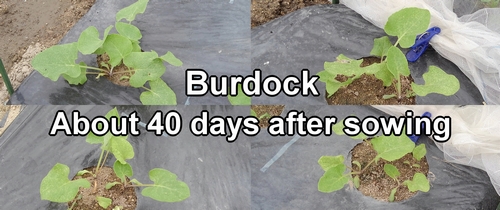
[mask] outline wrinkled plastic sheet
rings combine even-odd
[[[136,20],[132,23],[140,29],[143,35],[140,45],[144,51],[155,50],[160,56],[170,51],[178,58],[183,61],[183,66],[175,67],[165,63],[167,69],[162,78],[173,90],[177,94],[177,104],[195,104],[212,105],[229,104],[228,100],[222,100],[209,94],[202,97],[192,97],[188,99],[185,93],[185,69],[204,69],[210,75],[250,75],[250,8],[250,2],[229,0],[220,1],[150,0],[145,13],[137,15]],[[77,105],[98,104],[113,104],[120,105],[141,104],[139,98],[142,89],[115,85],[103,77],[98,82],[93,75],[88,75],[88,81],[83,85],[79,86],[69,85],[62,77],[55,83],[34,71],[21,85],[10,100],[10,104],[31,104],[35,105],[52,104],[60,105],[69,104]],[[105,28],[115,23],[115,14],[121,9],[135,2],[135,0],[97,0],[95,4],[89,11],[68,33],[60,42],[68,43],[77,41],[81,32],[90,26],[96,26],[101,35]],[[88,66],[97,66],[95,56],[80,56],[80,61],[85,61]]]
[[[426,193],[420,192],[408,200],[392,203],[379,201],[364,195],[357,190],[346,185],[343,189],[330,193],[322,193],[317,190],[318,181],[324,172],[317,162],[321,156],[331,156],[342,155],[347,158],[352,148],[361,141],[334,134],[330,137],[322,135],[316,137],[308,136],[301,137],[295,136],[272,137],[266,132],[261,132],[257,138],[252,138],[251,149],[252,209],[410,209],[495,209],[500,201],[499,197],[485,172],[476,168],[444,162],[443,154],[428,137],[422,136],[418,142],[426,145],[429,170],[434,175],[434,179],[430,181],[431,185],[430,191]],[[388,116],[383,113],[368,106],[286,106],[281,116],[285,117],[290,110],[304,111],[306,117],[317,116],[321,118],[325,116],[336,116],[339,120],[349,116],[356,116],[361,119],[367,116]]]
[[[250,143],[246,136],[241,134],[234,143],[227,143],[224,137],[194,137],[189,130],[189,119],[200,114],[201,110],[208,110],[210,115],[235,116],[240,113],[249,112],[248,107],[210,106],[166,107],[126,106],[118,108],[118,112],[128,114],[135,110],[144,124],[158,109],[165,113],[171,110],[177,110],[183,118],[183,127],[180,134],[174,137],[157,136],[140,127],[141,135],[135,137],[129,136],[129,141],[134,146],[135,157],[128,161],[132,166],[134,171],[134,177],[143,183],[153,183],[149,180],[148,171],[154,168],[164,168],[174,173],[190,187],[191,196],[182,202],[174,203],[162,203],[141,195],[140,190],[136,190],[138,199],[137,210],[162,209],[250,209]],[[104,116],[113,107],[105,106],[27,106],[0,138],[0,197],[1,209],[57,209],[66,210],[68,205],[53,203],[40,200],[39,188],[42,180],[57,162],[70,166],[70,178],[83,168],[96,165],[100,154],[99,145],[91,145],[85,142],[85,137],[68,137],[60,132],[52,137],[48,135],[52,121],[58,110],[65,110],[69,117],[72,110],[79,110],[82,116],[86,116],[90,119],[99,115]],[[106,166],[113,166],[114,157],[106,162]]]
[[[386,35],[385,32],[363,19],[360,15],[343,5],[316,5],[299,10],[252,29],[252,69],[262,69],[264,79],[267,75],[276,75],[283,78],[289,75],[294,75],[300,78],[302,69],[309,69],[310,75],[314,75],[323,70],[324,61],[335,61],[338,54],[343,54],[351,58],[360,58],[368,56],[373,46],[373,40]],[[430,94],[424,97],[416,96],[416,104],[423,104],[437,105],[446,104],[457,105],[474,104],[482,104],[483,100],[480,93],[474,85],[461,71],[456,65],[442,57],[430,47],[417,62],[409,64],[412,77],[417,84],[424,84],[422,75],[427,72],[429,66],[434,65],[439,67],[449,74],[455,75],[460,82],[460,89],[455,95],[449,96]],[[275,97],[262,96],[253,99],[253,104],[298,104],[321,105],[327,104],[325,98],[325,86],[324,82],[316,81],[316,87],[321,95],[317,97],[311,95],[307,97],[300,96],[292,97],[281,94]]]

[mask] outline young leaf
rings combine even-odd
[[[109,57],[109,64],[113,67],[118,65],[121,63],[122,59],[129,55],[132,52],[133,48],[132,43],[127,37],[117,34],[111,34],[106,37],[102,47]]]
[[[418,190],[424,192],[428,192],[430,189],[430,185],[428,180],[424,174],[420,173],[416,173],[411,181],[409,180],[405,181],[405,183],[407,186],[410,192],[414,192]]]
[[[160,58],[171,65],[176,66],[181,66],[183,65],[182,61],[175,57],[175,55],[169,51],[164,55],[160,57]]]
[[[387,175],[393,179],[395,179],[400,176],[400,172],[399,171],[394,165],[390,164],[385,164],[384,166],[384,170]]]
[[[100,206],[105,209],[112,203],[112,200],[109,198],[98,196],[96,196],[96,198],[98,202],[99,206]]]
[[[256,117],[257,117],[257,113],[252,109],[250,111],[250,115]]]
[[[388,50],[392,45],[392,44],[390,41],[388,36],[382,36],[384,37],[374,39],[374,45],[370,53],[370,55],[382,57],[386,55]]]
[[[384,99],[388,99],[396,97],[396,95],[395,94],[391,94],[389,95],[383,95],[382,99],[383,98]]]
[[[121,210],[124,208],[120,206],[115,206],[112,210]]]
[[[393,36],[398,36],[399,40],[398,39],[399,43],[402,48],[408,48],[414,45],[416,36],[418,34],[424,33],[429,27],[430,21],[431,16],[429,11],[425,9],[415,8],[405,8],[393,14],[389,17],[384,29],[387,34]]]
[[[352,164],[356,164],[354,165],[358,166],[359,170],[361,170],[361,165],[359,161],[352,161]]]
[[[419,161],[425,156],[426,152],[425,144],[421,144],[417,146],[414,149],[412,153],[414,158],[418,160]]]
[[[42,200],[48,200],[53,202],[62,203],[68,202],[74,199],[78,192],[80,187],[86,188],[90,188],[90,183],[85,179],[80,179],[72,181],[69,180],[68,177],[70,171],[69,167],[63,164],[57,163],[49,172],[43,179],[40,186],[40,194]]]
[[[116,22],[121,21],[119,20],[125,19],[130,22],[131,22],[136,19],[135,18],[137,14],[141,14],[145,12],[149,0],[138,0],[138,1],[120,10],[116,15]]]
[[[81,74],[82,70],[80,65],[75,62],[78,57],[77,43],[71,43],[69,44],[56,45],[47,49],[36,55],[33,59],[31,63],[34,69],[36,69],[41,75],[50,79],[53,81],[57,81],[57,80],[61,74],[71,75],[72,76],[77,77]]]
[[[398,136],[390,135],[392,136],[382,136],[376,137],[371,140],[374,149],[377,152],[377,156],[385,160],[389,161],[393,161],[401,158],[405,155],[413,151],[415,146],[414,142],[409,139],[406,135],[402,135]]]
[[[92,26],[90,26],[81,33],[77,42],[78,46],[78,50],[83,54],[85,55],[94,53],[97,50],[103,45],[104,41],[108,35],[113,26],[109,26],[109,27],[105,29],[104,35],[102,41],[99,37],[99,32],[96,27]]]
[[[114,186],[118,184],[122,184],[119,182],[111,182],[113,183],[108,183],[105,185],[105,189],[109,190],[110,189]]]
[[[353,183],[355,187],[355,188],[359,188],[360,184],[360,180],[359,175],[356,175],[353,179]]]
[[[135,179],[131,179],[133,180],[130,180],[130,182],[136,185],[142,185],[142,183]]]
[[[268,113],[265,113],[259,117],[259,120],[266,118],[270,118],[272,116]]]
[[[134,156],[134,151],[132,145],[127,141],[127,137],[125,136],[111,136],[108,143],[107,143],[103,149],[110,151],[121,164],[126,164],[126,160],[128,159],[132,159]]]
[[[151,89],[148,91],[143,92],[140,96],[140,101],[141,101],[143,105],[175,105],[177,104],[176,100],[176,96],[172,89],[160,78],[157,79],[149,82]]]
[[[425,82],[424,86],[413,83],[411,85],[413,90],[417,95],[421,96],[425,96],[430,93],[436,93],[441,94],[446,96],[450,96],[456,93],[460,89],[460,84],[458,80],[455,76],[448,74],[438,67],[434,66],[430,66],[428,72],[423,74],[423,78]]]
[[[420,168],[420,165],[418,164],[413,164],[412,167]]]
[[[136,41],[140,40],[142,37],[142,35],[139,29],[135,26],[131,24],[127,23],[120,22],[116,22],[115,25],[116,29],[118,32],[120,34],[126,37],[131,40]]]
[[[386,62],[381,63],[381,66],[382,64],[380,71],[379,71],[373,75],[377,78],[377,79],[382,80],[384,86],[387,87],[393,84],[392,83],[392,82],[395,78],[389,70]]]
[[[126,56],[123,61],[125,65],[134,70],[136,72],[129,78],[130,85],[134,87],[141,87],[148,81],[154,80],[159,78],[165,73],[166,69],[162,61],[158,58],[158,54],[154,51],[149,52],[133,52]]]
[[[131,166],[127,163],[123,164],[116,160],[113,166],[113,169],[116,175],[120,178],[123,183],[125,183],[126,179],[126,177],[132,177],[133,175],[133,171]]]
[[[178,202],[184,200],[190,196],[190,190],[187,184],[177,179],[177,175],[167,170],[159,168],[155,168],[150,171],[149,174],[150,179],[154,182],[154,186],[144,188],[141,192],[143,196],[149,197],[155,200],[163,202]]]
[[[321,166],[324,171],[328,171],[331,167],[334,167],[338,165],[339,164],[343,164],[344,160],[344,157],[341,155],[337,155],[339,156],[323,156],[318,160],[318,164]]]
[[[392,189],[389,197],[389,202],[393,202],[395,197],[395,194],[397,190],[397,186],[396,188]]]
[[[407,160],[406,160],[402,163],[410,165],[412,164]]]
[[[87,173],[92,173],[90,171],[86,170],[82,170],[77,172],[77,176],[81,176]]]
[[[388,69],[394,77],[394,78],[398,78],[400,74],[405,76],[409,76],[410,75],[410,71],[408,66],[408,62],[405,56],[401,50],[398,48],[393,46],[389,48],[387,58],[387,67]]]
[[[348,76],[356,75],[360,75],[363,73],[368,74],[374,74],[380,69],[376,68],[364,68],[360,67],[360,66],[363,61],[364,60],[357,60],[351,59],[342,54],[341,54],[337,57],[337,61],[333,62],[325,62],[324,65],[324,69],[331,74],[336,76],[337,74]],[[360,74],[360,70],[362,73]]]
[[[251,105],[251,97],[248,96],[243,93],[242,86],[240,82],[237,87],[237,94],[236,96],[232,96],[228,94],[228,99],[232,106],[233,105]]]
[[[63,77],[69,84],[76,85],[84,84],[87,80],[87,78],[86,71],[87,73],[86,64],[83,62],[80,63],[81,69],[81,73],[78,75],[74,75],[62,74]],[[74,77],[75,76],[77,77]]]
[[[332,167],[325,172],[323,176],[319,179],[318,185],[318,189],[319,191],[324,193],[328,193],[342,189],[344,185],[348,183],[349,179],[345,176],[343,174],[346,168],[344,164],[339,164],[336,166]]]

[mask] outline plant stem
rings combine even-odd
[[[144,86],[142,88],[146,89],[147,91],[151,91],[151,89],[149,89]]]
[[[157,185],[154,184],[143,184],[139,185],[129,185],[125,187],[146,187],[151,186],[152,187]]]
[[[376,158],[375,158],[369,162],[359,173],[360,174],[366,170],[374,161],[375,163]]]
[[[102,168],[104,164],[104,163],[106,160],[108,156],[109,153],[109,149],[107,152],[106,150],[106,154],[104,158],[103,163],[100,168]]]
[[[99,170],[99,169],[102,159],[104,152],[105,151],[101,149],[101,153],[99,158],[98,163],[97,165],[95,174],[97,175]]]
[[[401,75],[398,74],[397,79],[397,86],[398,96],[398,100],[401,100],[401,93],[402,95],[401,90]]]
[[[135,70],[126,70],[128,71],[116,72],[114,74],[126,73],[135,72]]]
[[[104,72],[109,73],[109,71],[102,69],[94,67],[86,66],[80,66],[88,69],[96,70]]]

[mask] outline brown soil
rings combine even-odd
[[[251,28],[261,25],[281,16],[285,15],[292,12],[305,7],[318,4],[331,4],[331,0],[252,0],[251,5]]]
[[[129,82],[129,78],[132,76],[132,72],[125,72],[130,70],[127,66],[122,63],[122,64],[118,65],[113,68],[113,74],[111,75],[106,75],[106,78],[113,83],[122,86],[130,86]],[[97,61],[99,68],[105,69],[109,69],[110,67],[108,63],[110,57],[106,54],[102,54],[104,55],[98,55],[97,57]]]
[[[0,46],[2,46],[2,51],[0,51],[0,56],[9,75],[11,82],[15,89],[19,86],[24,79],[31,73],[32,69],[30,62],[33,57],[44,49],[58,43],[67,32],[90,8],[96,0],[31,0],[27,1],[19,0],[0,0],[0,38]],[[0,82],[0,101],[5,102],[8,98],[8,93],[2,79]]]
[[[283,105],[252,105],[251,108],[257,114],[257,118],[267,113],[270,116],[266,117],[263,117],[263,118],[259,120],[259,126],[262,128],[268,127],[269,126],[269,122],[268,121],[271,117],[276,116],[280,116],[285,106]]]
[[[119,183],[108,190],[105,189],[105,184],[115,182],[120,182],[120,178],[116,176],[116,175],[111,167],[103,167],[98,173],[95,178],[92,174],[87,173],[81,176],[75,176],[73,180],[84,178],[88,180],[91,184],[91,187],[86,189],[81,188],[78,195],[82,195],[81,199],[77,199],[75,204],[72,209],[75,210],[102,210],[97,201],[96,196],[109,198],[113,201],[110,206],[108,206],[107,210],[112,210],[116,206],[121,206],[123,210],[134,210],[137,205],[137,199],[136,192],[134,187],[125,187]],[[85,170],[94,172],[95,166],[83,169]],[[67,204],[70,208],[73,204],[73,200]],[[97,183],[96,185],[93,183]]]
[[[411,91],[411,84],[413,80],[410,75],[409,77],[401,76],[401,85],[403,97],[399,100],[395,97],[388,99],[383,99],[384,94],[385,95],[397,94],[396,85],[395,81],[392,86],[387,87],[383,86],[383,82],[372,75],[363,74],[360,78],[354,81],[346,87],[341,88],[331,96],[326,98],[328,104],[331,105],[400,105],[412,105],[416,104],[415,97],[406,97],[407,93]],[[360,67],[364,67],[375,63],[380,63],[380,58],[374,57],[365,57]],[[347,77],[342,75],[337,75],[336,80],[343,82],[347,80]],[[326,96],[330,95],[326,92]]]
[[[408,188],[402,184],[405,180],[409,180],[413,179],[414,174],[418,172],[422,173],[427,176],[429,169],[427,161],[425,157],[418,161],[410,154],[407,154],[401,159],[390,162],[380,159],[377,164],[374,161],[360,176],[360,185],[358,189],[363,194],[374,198],[381,201],[388,201],[391,190],[398,186],[396,181],[388,176],[384,171],[384,166],[387,162],[393,165],[399,170],[400,174],[398,178],[399,183],[401,183],[395,195],[395,201],[401,201],[409,198],[415,195],[417,192],[409,192]],[[351,161],[357,161],[361,163],[361,167],[364,168],[368,163],[374,159],[377,154],[369,142],[365,141],[357,145],[351,150]],[[355,170],[360,170],[357,165],[352,164],[352,168]],[[421,167],[414,166],[412,165],[417,164]],[[411,164],[404,163],[406,160]]]
[[[0,137],[3,133],[20,113],[22,109],[22,106],[20,105],[10,106],[0,105]]]

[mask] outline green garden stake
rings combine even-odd
[[[0,58],[0,73],[6,86],[9,93],[11,96],[14,92],[14,91],[11,84],[4,66],[2,61]]]

